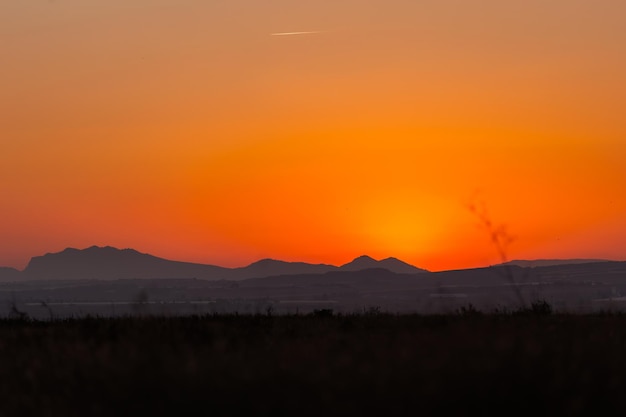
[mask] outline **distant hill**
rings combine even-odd
[[[20,278],[21,273],[17,269],[5,267],[0,267],[0,282],[18,281]]]
[[[23,278],[39,280],[112,279],[164,278],[189,278],[222,279],[228,278],[229,269],[216,266],[172,261],[141,253],[131,249],[118,249],[111,247],[101,247],[94,246],[82,250],[70,248],[58,253],[49,253],[43,256],[33,257],[23,272]]]
[[[369,269],[385,269],[397,273],[417,273],[426,271],[394,258],[389,258],[379,261],[366,256],[362,256],[340,267],[324,264],[312,264],[300,262],[287,262],[270,259],[264,259],[241,268],[228,268],[212,265],[174,261],[157,257],[130,249],[118,249],[110,246],[104,247],[93,246],[85,249],[68,248],[58,253],[49,253],[42,256],[33,257],[23,272],[8,269],[0,275],[1,280],[79,280],[92,279],[105,280],[128,279],[143,279],[192,278],[208,280],[241,280],[253,278],[288,275],[313,274],[321,274],[334,271],[357,271]]]
[[[511,265],[523,267],[539,267],[554,266],[563,265],[582,264],[591,263],[606,262],[610,262],[609,260],[599,259],[540,259],[536,260],[513,260],[500,265]]]
[[[10,268],[0,268],[0,282],[35,280],[103,280],[136,279],[198,279],[215,281],[220,280],[244,280],[253,278],[304,275],[310,276],[338,272],[355,272],[369,270],[385,270],[397,274],[417,274],[428,272],[395,258],[377,260],[367,256],[361,256],[339,267],[325,264],[312,264],[301,262],[288,262],[270,259],[264,259],[241,268],[228,268],[212,265],[174,261],[139,252],[133,249],[118,249],[110,246],[104,247],[93,246],[85,249],[68,248],[60,252],[33,257],[23,272]],[[515,260],[494,267],[514,266],[522,268],[531,267],[536,270],[541,269],[552,274],[556,271],[571,271],[571,267],[579,271],[595,268],[592,264],[605,264],[610,261],[595,259],[542,259],[538,260]],[[467,270],[460,274],[466,279],[475,279],[476,274],[483,275],[480,269],[475,271]],[[458,273],[450,270],[450,274],[437,273],[439,277],[458,277]]]
[[[375,287],[384,288],[392,288],[399,283],[408,283],[421,282],[421,276],[414,274],[398,274],[385,269],[375,268],[369,268],[367,269],[352,271],[343,271],[339,269],[322,274],[302,274],[275,276],[243,280],[238,283],[239,288],[302,288],[310,287],[317,290],[321,290],[341,287],[346,288],[350,287],[363,289]],[[429,274],[422,274],[425,276],[431,275]]]
[[[231,270],[231,279],[244,279],[252,277],[263,277],[300,274],[321,274],[338,269],[336,266],[324,264],[311,264],[300,262],[288,262],[270,259],[263,259],[242,268],[235,268]]]
[[[586,310],[619,308],[626,312],[626,262],[579,262],[529,268],[512,264],[472,269],[425,273],[420,269],[393,258],[378,260],[363,255],[340,267],[265,259],[241,268],[225,268],[217,266],[171,261],[128,249],[121,250],[109,247],[92,247],[83,250],[70,249],[33,258],[24,272],[9,268],[0,268],[0,317],[11,312],[5,307],[17,302],[20,310],[37,317],[48,317],[52,312],[60,316],[90,312],[94,314],[131,314],[141,296],[148,299],[142,307],[153,313],[183,311],[191,314],[222,312],[260,312],[269,307],[284,312],[304,312],[324,308],[345,312],[363,311],[369,306],[380,307],[383,311],[400,312],[452,312],[469,305],[486,310],[516,308],[543,299],[558,309]]]
[[[342,271],[357,271],[371,269],[385,269],[395,273],[404,274],[410,274],[415,273],[428,272],[427,270],[418,268],[395,258],[391,257],[378,261],[368,256],[360,256],[349,263],[342,265],[339,269]]]

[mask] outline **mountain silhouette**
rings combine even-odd
[[[126,279],[149,278],[197,278],[226,279],[229,270],[218,266],[188,263],[168,260],[160,258],[131,249],[117,249],[109,246],[105,247],[93,246],[82,250],[70,248],[58,253],[49,253],[45,255],[32,258],[23,273],[26,279],[70,280],[81,279]]]
[[[626,310],[626,262],[573,260],[569,262],[560,260],[558,265],[524,267],[513,264],[451,271],[427,272],[394,258],[379,260],[366,256],[361,256],[342,266],[264,259],[241,268],[227,268],[211,265],[172,261],[133,250],[94,246],[83,250],[69,248],[57,253],[34,257],[23,272],[10,268],[0,268],[1,291],[0,306],[18,302],[21,310],[44,318],[51,314],[68,315],[89,311],[95,314],[131,314],[139,294],[150,295],[145,307],[155,312],[255,312],[268,306],[283,312],[313,311],[320,308],[329,308],[347,312],[361,311],[368,306],[377,306],[389,311],[422,312],[448,312],[469,304],[486,310],[503,307],[519,308],[524,303],[531,303],[539,297],[548,300],[559,308],[587,309],[618,308]]]
[[[0,282],[12,281],[16,281],[20,279],[20,273],[21,272],[16,269],[7,267],[0,267]]]
[[[535,260],[516,260],[508,261],[499,265],[507,265],[525,267],[545,267],[550,266],[569,265],[582,264],[604,262],[610,262],[609,260],[599,259],[539,259]]]
[[[212,265],[169,260],[139,252],[133,249],[119,249],[109,246],[103,247],[94,246],[84,249],[68,248],[60,252],[33,257],[24,271],[0,267],[0,282],[32,280],[109,280],[132,279],[197,279],[214,281],[225,280],[242,280],[267,277],[304,275],[314,276],[331,273],[354,272],[369,270],[386,270],[395,274],[417,274],[428,272],[395,258],[377,260],[365,255],[357,258],[339,267],[325,264],[312,264],[301,262],[288,262],[271,259],[263,259],[244,267],[229,268]],[[515,260],[495,267],[512,266],[516,268],[540,268],[551,273],[565,271],[574,268],[578,271],[597,268],[605,269],[610,261],[590,259],[555,260]],[[482,274],[481,269],[450,272],[446,277],[462,277],[460,281],[476,279],[476,273]]]
[[[209,280],[240,280],[263,277],[306,274],[321,274],[334,271],[356,271],[370,269],[386,269],[395,273],[416,273],[425,271],[394,258],[378,261],[366,256],[362,256],[340,267],[324,264],[312,264],[301,262],[288,262],[270,259],[264,259],[241,268],[228,268],[212,265],[174,261],[139,252],[133,249],[119,249],[109,246],[103,247],[94,246],[84,249],[68,248],[60,252],[33,257],[23,272],[11,270],[0,275],[1,280],[87,280],[144,279],[191,278]]]
[[[428,272],[427,270],[418,268],[395,258],[391,257],[378,261],[368,256],[363,255],[346,264],[342,265],[339,269],[343,271],[357,271],[371,269],[385,269],[392,272],[402,274],[411,274],[415,273]]]
[[[320,274],[335,270],[338,268],[336,266],[324,264],[311,264],[300,262],[288,262],[270,259],[264,259],[253,263],[245,267],[233,269],[233,275],[262,277],[283,275],[302,274]]]

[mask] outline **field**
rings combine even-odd
[[[337,315],[326,309],[305,315],[220,315],[185,317],[86,318],[50,321],[7,319],[0,322],[0,416],[225,415],[274,416],[441,415],[590,415],[624,408],[623,393],[626,388],[626,314],[560,315],[545,311],[481,314],[470,310],[448,315],[391,315],[372,310],[362,314]]]

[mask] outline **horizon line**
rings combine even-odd
[[[390,259],[396,260],[418,269],[429,272],[440,272],[487,268],[495,266],[503,266],[515,262],[522,262],[529,263],[547,261],[584,261],[580,263],[608,262],[626,262],[626,260],[611,259],[605,258],[583,258],[579,257],[571,258],[546,258],[524,259],[513,259],[502,262],[486,264],[461,268],[456,268],[436,270],[432,270],[412,264],[394,256],[388,256],[378,259],[366,254],[359,255],[351,259],[347,262],[336,265],[331,263],[319,262],[310,262],[299,260],[292,260],[288,261],[276,258],[269,257],[261,258],[246,264],[238,266],[224,266],[213,263],[209,263],[194,261],[187,261],[163,257],[129,247],[121,248],[109,245],[100,246],[96,245],[91,245],[81,249],[74,247],[68,247],[56,252],[47,252],[41,255],[31,256],[30,260],[36,257],[58,254],[68,250],[84,251],[91,248],[103,249],[110,248],[118,251],[131,250],[138,253],[151,256],[169,261],[212,266],[228,269],[233,269],[244,268],[259,262],[267,260],[289,263],[304,263],[312,265],[324,265],[339,268],[351,263],[360,258],[366,257],[378,262],[384,261]],[[8,268],[23,272],[28,266],[29,262],[22,268],[0,265],[0,268]],[[530,264],[529,267],[534,267]]]

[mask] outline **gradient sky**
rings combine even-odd
[[[263,257],[340,264],[364,253],[379,258],[392,255],[433,271],[498,263],[498,254],[468,205],[483,203],[495,224],[505,224],[514,241],[507,252],[508,258],[626,258],[626,3],[622,0],[309,0],[2,0],[0,8],[0,265],[23,268],[32,255],[97,244],[131,248],[168,258],[238,267]],[[290,36],[271,36],[283,32],[317,32]]]

